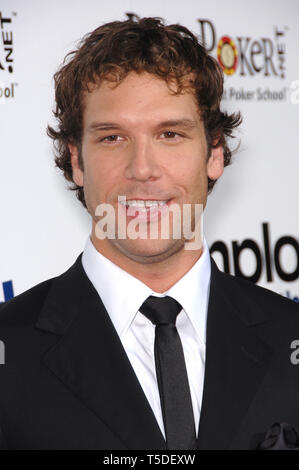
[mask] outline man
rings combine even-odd
[[[57,130],[49,127],[48,133],[57,143],[56,164],[73,184],[78,198],[91,215],[92,229],[84,250],[71,268],[61,275],[37,285],[3,305],[0,312],[0,336],[5,345],[6,360],[0,371],[0,447],[11,449],[254,449],[272,423],[288,423],[299,430],[299,405],[297,397],[299,371],[290,359],[292,342],[296,337],[299,324],[298,305],[274,293],[220,272],[210,257],[206,241],[190,249],[190,230],[175,238],[174,231],[185,226],[171,208],[205,207],[208,193],[232,157],[226,140],[240,121],[240,115],[228,115],[220,110],[223,82],[221,69],[186,28],[178,25],[165,26],[159,19],[146,18],[136,21],[114,22],[101,26],[87,36],[55,75]],[[114,209],[107,220],[113,235],[101,236],[102,207]],[[147,235],[153,228],[157,237],[128,236],[130,224]],[[190,221],[191,234],[195,237],[198,220],[193,210]],[[166,237],[162,236],[163,224],[168,217],[169,229]]]

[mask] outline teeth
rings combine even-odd
[[[142,209],[150,207],[156,207],[165,205],[167,202],[167,200],[162,201],[154,200],[149,200],[145,201],[141,200],[131,200],[129,201],[120,201],[121,204],[124,205],[131,207],[139,208]]]
[[[145,201],[145,205],[146,207],[161,206],[165,204],[166,204],[167,201],[155,201],[151,200],[153,201],[148,200],[150,201]]]

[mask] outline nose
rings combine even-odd
[[[131,146],[128,157],[128,162],[125,171],[125,177],[128,179],[135,179],[139,181],[143,181],[158,179],[161,175],[161,168],[158,161],[157,149],[154,149],[153,144],[145,139],[141,139],[134,142]]]

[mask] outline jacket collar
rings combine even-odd
[[[237,280],[221,272],[217,267],[212,259],[211,283],[208,312],[206,354],[204,388],[198,438],[199,448],[204,449],[223,449],[230,448],[246,415],[252,401],[269,366],[272,354],[268,346],[258,337],[258,327],[266,321],[264,313],[248,293],[250,289],[256,287],[245,284],[243,280]]]
[[[130,449],[166,449],[165,442],[150,406],[135,374],[107,312],[100,298],[85,273],[81,261],[82,253],[77,259],[75,263],[67,272],[53,280],[52,286],[36,324],[37,328],[63,336],[43,357],[42,361],[71,391],[111,429],[120,441],[120,449],[124,446]]]

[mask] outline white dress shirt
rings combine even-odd
[[[154,349],[155,325],[139,311],[140,305],[151,295],[162,297],[167,295],[172,297],[182,305],[182,309],[177,317],[176,326],[182,343],[190,388],[196,432],[198,431],[203,389],[205,360],[206,323],[209,293],[211,268],[209,251],[206,241],[204,240],[202,255],[187,273],[169,289],[162,294],[156,292],[139,280],[116,265],[97,251],[89,236],[82,257],[82,262],[85,272],[101,298],[114,326],[146,397],[152,409],[162,433],[165,439],[165,433],[155,368]]]

